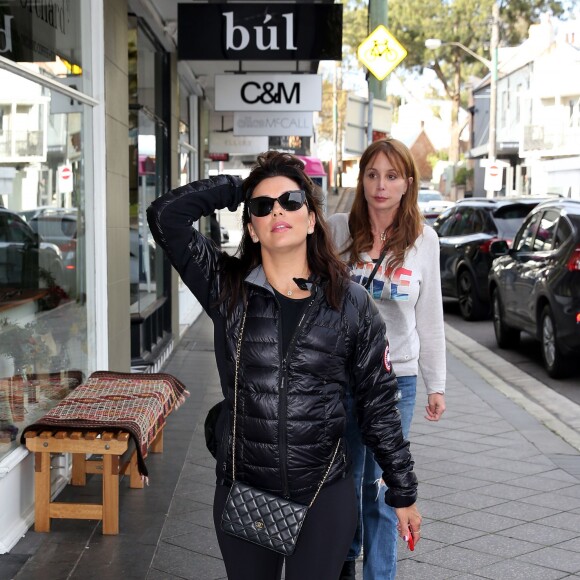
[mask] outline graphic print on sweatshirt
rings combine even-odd
[[[398,301],[405,301],[409,300],[409,289],[413,273],[410,269],[400,267],[396,269],[390,278],[385,275],[385,271],[382,264],[378,269],[371,283],[371,287],[368,291],[375,300],[384,299]],[[374,267],[374,263],[364,262],[358,262],[351,267],[351,279],[359,284],[364,285],[367,281]]]

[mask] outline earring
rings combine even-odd
[[[314,228],[308,228],[307,232],[308,234],[312,234],[314,232]]]
[[[256,243],[259,241],[258,237],[256,235],[252,235],[251,237],[253,242]]]

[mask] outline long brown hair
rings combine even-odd
[[[303,162],[292,154],[275,151],[269,151],[259,155],[249,175],[244,181],[242,187],[246,201],[250,198],[255,187],[263,180],[271,177],[284,176],[294,181],[305,191],[308,210],[314,212],[316,220],[313,233],[307,236],[307,258],[309,269],[314,277],[325,282],[323,286],[328,303],[337,310],[340,306],[346,283],[349,278],[347,268],[339,258],[323,214],[323,199],[320,190],[305,172]],[[239,258],[227,258],[224,254],[222,270],[224,277],[224,284],[219,301],[225,301],[232,310],[243,291],[243,280],[251,270],[262,263],[260,244],[252,241],[247,228],[250,217],[245,204],[242,220],[243,232],[237,254]]]
[[[391,138],[376,141],[367,147],[360,160],[355,197],[350,213],[348,222],[352,241],[346,249],[350,254],[350,260],[355,263],[363,252],[371,250],[373,245],[373,237],[366,198],[365,199],[363,180],[366,167],[380,153],[384,153],[392,165],[406,178],[413,178],[401,200],[400,204],[382,249],[387,251],[387,259],[386,266],[388,271],[392,271],[403,264],[406,250],[413,245],[422,232],[423,220],[418,204],[419,172],[411,152],[401,141]]]

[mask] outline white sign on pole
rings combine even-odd
[[[498,191],[502,190],[504,170],[508,163],[498,160],[491,161],[487,160],[481,161],[481,165],[485,167],[484,188],[487,191]]]
[[[344,148],[346,152],[357,155],[361,155],[368,145],[367,133],[365,127],[356,127],[348,124],[345,129],[345,135]]]
[[[268,150],[268,136],[236,136],[229,132],[211,132],[209,138],[209,153],[223,153],[243,155],[256,155]]]
[[[73,175],[72,166],[69,164],[58,166],[58,172],[57,176],[58,180],[58,189],[59,193],[64,194],[72,193],[73,189]]]
[[[367,112],[368,100],[367,98],[349,94],[347,97],[346,116],[346,124],[358,127],[365,128],[367,123]]]
[[[347,98],[346,117],[345,146],[346,151],[357,154],[362,154],[368,145],[367,131],[368,123],[368,98],[349,94]],[[373,99],[373,107],[372,130],[387,133],[391,133],[393,112],[392,106],[385,101],[381,100]]]
[[[234,135],[298,136],[312,136],[313,132],[313,112],[308,112],[235,112],[233,125],[234,127]]]
[[[267,112],[278,111],[288,112],[299,111],[319,111],[322,107],[322,75],[264,74],[230,74],[228,75],[215,75],[215,111],[263,111]]]

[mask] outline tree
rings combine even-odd
[[[334,130],[334,108],[335,98],[337,101],[338,123],[340,127],[344,127],[347,93],[344,89],[338,89],[335,93],[333,82],[323,78],[322,91],[322,108],[319,117],[318,132],[320,138],[331,141],[335,139]]]
[[[349,0],[344,9],[342,38],[343,50],[343,60],[339,63],[334,63],[331,78],[323,78],[322,106],[317,127],[319,139],[332,142],[334,147],[336,167],[333,167],[333,171],[337,171],[335,187],[340,181],[342,162],[343,137],[345,124],[347,96],[349,91],[343,87],[343,80],[345,73],[361,70],[356,55],[358,46],[368,34],[367,27],[367,0]]]
[[[526,36],[531,23],[538,22],[542,13],[548,12],[557,17],[563,16],[567,11],[561,1],[557,0],[503,0],[500,4],[500,13],[505,24],[504,31],[504,37],[507,45],[511,46],[519,44]]]
[[[368,2],[365,0],[356,0],[346,3],[343,14],[343,34],[342,41],[345,52],[344,56],[356,59],[356,52],[359,45],[368,35]]]
[[[458,115],[464,78],[473,75],[483,76],[488,73],[485,65],[470,56],[460,46],[448,45],[434,51],[425,48],[425,39],[436,38],[448,43],[453,42],[463,44],[481,56],[487,58],[491,27],[491,8],[495,0],[389,0],[389,28],[409,52],[401,67],[409,69],[431,68],[442,84],[446,94],[452,103],[451,145],[449,155],[450,161],[454,166],[459,158],[459,138]],[[517,44],[525,38],[530,24],[538,21],[542,12],[548,11],[557,16],[565,12],[561,0],[502,0],[499,4],[502,36],[500,42],[504,44]]]
[[[458,117],[464,80],[472,76],[485,76],[488,71],[484,65],[456,46],[443,46],[436,51],[425,49],[425,39],[438,38],[445,42],[460,42],[483,57],[489,58],[489,44],[491,33],[491,6],[495,0],[388,0],[388,28],[408,51],[408,56],[400,65],[401,69],[420,71],[425,68],[432,69],[442,84],[444,92],[452,102],[451,150],[448,155],[452,164],[456,164],[459,158],[459,134]],[[502,27],[501,43],[505,45],[516,45],[526,37],[530,24],[537,22],[542,12],[550,12],[559,17],[565,10],[561,0],[501,0],[499,4]],[[368,28],[368,3],[381,0],[346,0],[343,17],[343,71],[362,68],[356,57],[357,48],[370,32]],[[322,117],[327,119],[327,123],[321,134],[323,138],[331,135],[332,111],[334,94],[330,86],[325,85]],[[339,127],[343,126],[346,98],[341,98],[339,105]],[[338,92],[343,97],[345,93],[340,85]],[[344,71],[339,77],[345,78]]]

